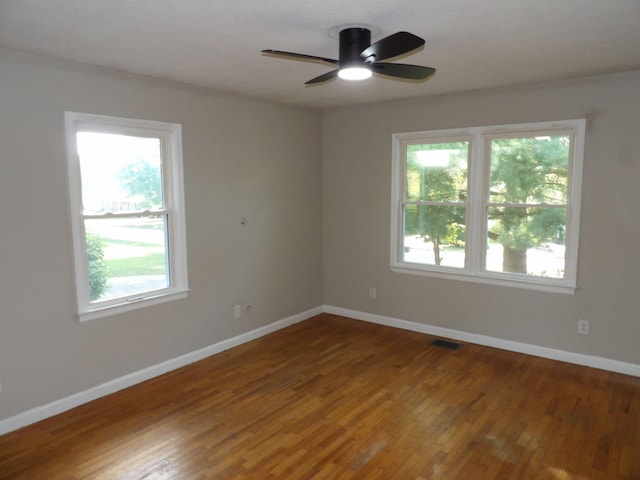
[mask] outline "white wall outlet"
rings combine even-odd
[[[377,297],[377,289],[374,287],[370,287],[369,290],[369,298],[373,300],[375,300]]]
[[[589,321],[587,320],[582,319],[578,320],[578,333],[580,334],[587,335],[589,332]]]
[[[234,318],[234,319],[238,319],[241,317],[242,313],[242,306],[240,305],[235,305],[233,310]]]

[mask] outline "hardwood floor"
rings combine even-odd
[[[160,480],[175,479],[458,479],[640,479],[640,379],[470,344],[454,352],[427,344],[433,337],[325,314],[46,420],[0,437],[0,478],[37,480],[78,479]]]

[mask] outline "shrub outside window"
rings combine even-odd
[[[187,280],[180,125],[159,122],[66,112],[72,222],[74,242],[77,296],[80,320],[87,320],[143,306],[186,296]]]
[[[576,287],[576,268],[578,243],[580,198],[585,120],[564,121],[394,134],[393,139],[393,184],[391,269],[398,272],[428,275],[494,284],[572,293]]]

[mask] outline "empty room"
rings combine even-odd
[[[195,1],[0,0],[0,259],[0,480],[380,479],[640,479],[640,123],[640,2],[629,0],[445,1]]]

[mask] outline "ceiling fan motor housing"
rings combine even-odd
[[[340,31],[339,48],[339,63],[341,68],[353,66],[361,66],[366,61],[371,62],[374,60],[363,59],[360,54],[364,50],[370,46],[371,42],[371,31],[365,28],[353,27]]]

